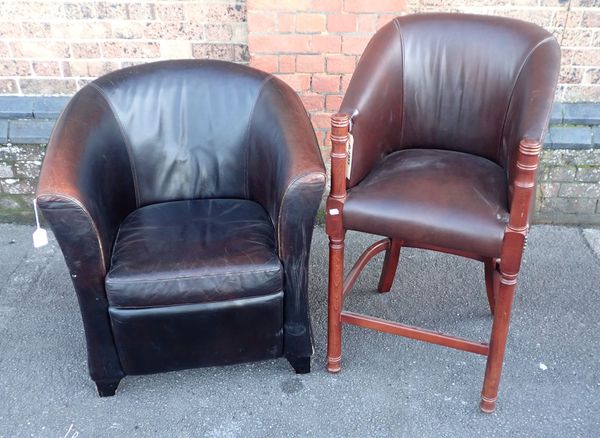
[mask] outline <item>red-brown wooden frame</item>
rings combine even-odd
[[[512,189],[509,220],[504,234],[500,259],[490,258],[475,254],[389,238],[384,239],[372,245],[361,255],[344,281],[344,247],[345,231],[342,218],[346,194],[346,145],[348,138],[350,119],[348,114],[339,113],[332,116],[331,123],[331,189],[326,206],[326,231],[329,237],[328,328],[328,344],[327,371],[339,372],[341,368],[341,335],[342,323],[350,324],[488,356],[480,405],[482,412],[492,413],[495,409],[515,289],[529,226],[528,222],[530,203],[535,187],[535,176],[541,148],[540,142],[524,139],[520,142],[514,171],[509,185]],[[478,260],[484,263],[487,295],[493,319],[490,342],[485,344],[352,312],[343,311],[343,298],[348,294],[361,272],[373,256],[385,250],[386,254],[378,287],[379,292],[389,292],[393,281],[402,246],[435,250]]]

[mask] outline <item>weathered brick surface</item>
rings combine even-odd
[[[0,94],[33,95],[70,95],[94,78],[111,71],[140,62],[178,58],[212,58],[247,63],[249,59],[247,43],[246,6],[244,0],[213,0],[191,1],[187,0],[101,1],[79,0],[64,1],[56,0],[0,0]],[[314,26],[303,22],[301,26]]]

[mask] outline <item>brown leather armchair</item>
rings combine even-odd
[[[285,356],[298,373],[309,372],[313,348],[307,296],[307,264],[315,216],[325,183],[324,167],[312,127],[297,95],[279,79],[249,67],[218,61],[180,60],[153,63],[120,70],[93,81],[74,96],[56,124],[44,159],[36,200],[61,246],[77,294],[87,341],[89,371],[101,396],[113,395],[123,375],[245,362]]]
[[[347,323],[488,356],[480,408],[485,412],[494,412],[506,342],[511,308],[529,223],[538,159],[552,104],[560,62],[560,49],[554,37],[538,26],[513,19],[459,14],[423,14],[397,18],[377,32],[368,45],[353,76],[339,113],[332,118],[332,185],[327,204],[326,226],[330,241],[328,371],[339,372],[341,361],[341,324]],[[484,263],[487,293],[493,317],[490,344],[475,342],[343,310],[343,296],[350,291],[362,269],[375,254],[386,250],[378,291],[387,293],[392,285],[402,246],[429,249],[479,260]],[[344,280],[344,239],[346,229],[387,236],[366,250]],[[346,147],[349,129],[353,139],[348,170]]]

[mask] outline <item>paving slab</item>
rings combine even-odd
[[[26,120],[9,120],[9,138],[10,142],[18,144],[44,144],[48,142],[50,135],[55,124],[55,120],[30,119]]]
[[[485,363],[484,357],[353,327],[344,328],[342,373],[331,375],[324,370],[326,341],[327,239],[321,227],[315,231],[311,261],[309,293],[315,342],[312,373],[296,376],[285,359],[142,376],[126,376],[115,397],[99,398],[87,374],[84,336],[76,299],[62,255],[52,235],[50,245],[35,251],[31,246],[31,227],[0,224],[0,436],[87,436],[136,437],[140,436],[215,437],[498,437],[597,437],[600,426],[600,317],[600,261],[589,239],[597,230],[539,225],[532,227],[516,297],[497,411],[493,416],[479,413],[478,404]],[[483,281],[483,268],[479,262],[421,250],[403,249],[397,278],[390,294],[378,294],[375,290],[383,256],[377,256],[362,274],[347,302],[348,309],[485,341],[491,323]],[[354,260],[376,238],[351,232],[347,237],[347,262]]]

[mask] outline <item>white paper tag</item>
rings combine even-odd
[[[39,248],[48,244],[48,236],[46,230],[40,227],[39,217],[37,207],[37,202],[34,198],[33,204],[35,216],[36,224],[36,229],[32,235],[33,239],[33,244],[35,248]]]
[[[41,228],[37,228],[33,234],[33,244],[35,248],[38,248],[44,246],[48,244],[48,236],[46,230]]]
[[[353,137],[351,133],[349,133],[348,136],[348,140],[346,146],[347,159],[346,160],[346,179],[350,179],[352,163],[353,141],[354,143]]]

